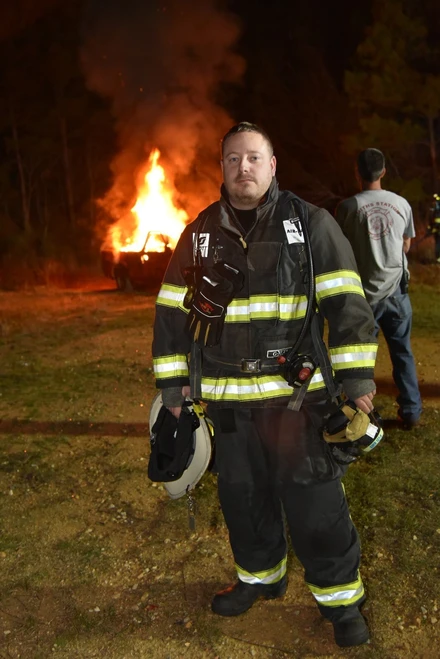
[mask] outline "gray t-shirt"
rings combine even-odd
[[[407,271],[407,260],[403,250],[404,237],[413,238],[415,234],[411,205],[402,197],[388,190],[366,190],[340,203],[336,212],[336,219],[352,246],[367,299],[370,304],[375,304],[393,294],[399,285],[404,267]]]

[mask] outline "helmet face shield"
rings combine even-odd
[[[373,450],[383,438],[382,421],[378,412],[374,410],[368,414],[358,409],[352,402],[348,401],[341,406],[336,413],[330,416],[326,423],[323,434],[324,438],[328,443],[334,458],[338,463],[346,465],[352,463],[360,456]]]

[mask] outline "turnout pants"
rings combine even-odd
[[[323,615],[332,620],[343,620],[366,599],[359,572],[360,550],[358,535],[351,520],[342,484],[343,468],[336,464],[321,433],[323,417],[329,410],[329,402],[312,404],[304,403],[299,412],[284,408],[251,408],[225,409],[209,408],[209,414],[214,423],[219,496],[229,535],[239,579],[251,584],[272,584],[283,578],[286,572],[287,550],[284,518],[287,523],[293,548],[305,571],[305,579]]]

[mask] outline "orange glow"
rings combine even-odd
[[[150,155],[146,172],[143,178],[143,183],[138,193],[137,201],[131,210],[136,222],[136,227],[130,238],[123,241],[121,227],[116,224],[111,228],[111,239],[114,251],[143,251],[164,251],[166,246],[174,248],[189,218],[184,210],[176,208],[173,203],[173,192],[166,180],[164,168],[158,162],[160,155],[159,149],[154,149]]]

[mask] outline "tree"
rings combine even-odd
[[[347,151],[352,153],[368,146],[378,146],[385,154],[389,165],[388,170],[391,176],[387,183],[414,203],[426,198],[426,191],[435,192],[439,187],[438,148],[440,105],[440,70],[435,39],[439,37],[427,29],[427,4],[397,0],[389,0],[385,3],[377,0],[373,6],[373,22],[366,30],[365,39],[358,47],[352,68],[345,74],[345,88],[352,106],[357,111],[359,129],[346,136],[345,144]]]

